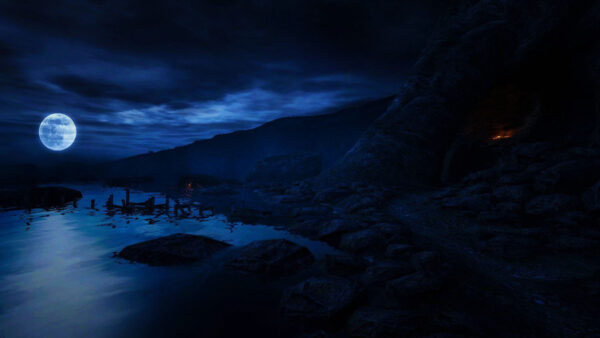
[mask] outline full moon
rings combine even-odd
[[[44,118],[39,127],[39,137],[44,146],[53,151],[61,151],[70,147],[76,138],[77,132],[75,124],[69,116],[59,113],[53,113]]]

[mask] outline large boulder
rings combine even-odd
[[[354,283],[342,278],[336,277],[312,277],[292,287],[285,290],[281,301],[281,305],[283,313],[290,318],[302,321],[317,322],[323,322],[332,320],[349,308],[357,301],[359,294],[359,290]]]
[[[387,240],[381,232],[375,229],[369,228],[363,230],[346,234],[341,237],[339,246],[341,249],[355,253],[359,253],[369,251],[380,250],[387,245]]]
[[[133,261],[155,266],[176,265],[187,264],[199,261],[210,256],[214,253],[230,246],[230,244],[212,239],[208,237],[195,235],[181,234],[179,233],[127,246],[119,252],[118,257]]]
[[[581,159],[579,160],[573,160],[565,161],[543,171],[535,178],[535,186],[537,190],[544,192],[580,192],[595,182],[600,178],[600,161],[587,159]]]
[[[228,266],[238,270],[256,273],[262,273],[272,275],[282,275],[294,273],[300,269],[306,267],[314,262],[314,257],[308,249],[285,239],[275,239],[253,242],[239,249],[235,257],[228,262]]]

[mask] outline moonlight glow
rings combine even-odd
[[[61,151],[70,147],[73,143],[77,134],[76,127],[72,119],[68,115],[57,113],[49,115],[41,122],[39,129],[39,137],[44,146],[53,151]]]

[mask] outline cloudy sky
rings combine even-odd
[[[173,147],[234,130],[247,129],[283,116],[305,115],[328,111],[358,100],[381,97],[397,92],[407,72],[424,46],[440,11],[439,1],[343,0],[213,0],[209,1],[95,0],[52,1],[0,0],[0,162],[50,162],[60,159],[107,159]],[[78,137],[74,145],[63,154],[55,154],[43,148],[37,136],[37,128],[44,116],[56,112],[68,114],[78,125]]]

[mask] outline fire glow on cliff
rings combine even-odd
[[[510,138],[514,136],[515,132],[514,128],[509,130],[502,130],[500,131],[495,135],[491,137],[491,140],[495,140],[493,141],[500,140]]]

